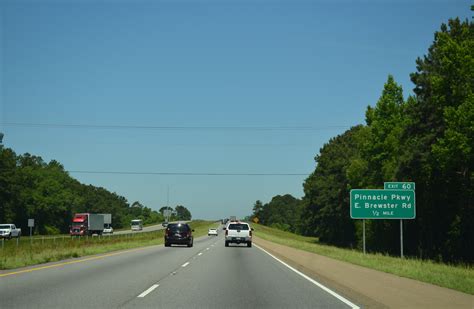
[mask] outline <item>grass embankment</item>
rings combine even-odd
[[[99,237],[84,237],[80,238],[62,237],[54,239],[46,239],[42,240],[36,239],[32,241],[27,237],[21,237],[18,246],[16,239],[9,240],[4,242],[4,248],[0,248],[0,270],[17,268],[32,265],[97,254],[126,249],[163,244],[164,239],[164,230],[150,232],[134,233],[119,235],[110,235]],[[208,228],[218,226],[217,222],[203,221],[193,221],[189,224],[196,231],[192,234],[196,237],[207,235]]]
[[[252,224],[255,230],[255,236],[273,242],[298,249],[322,255],[339,260],[408,278],[456,290],[470,294],[474,294],[474,268],[470,266],[454,265],[449,265],[426,260],[407,258],[403,259],[382,254],[364,254],[359,251],[318,244],[317,238],[311,237],[306,237],[256,224]]]

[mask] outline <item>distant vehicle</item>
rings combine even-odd
[[[141,219],[135,219],[131,221],[131,230],[134,231],[141,231],[143,228],[143,224]]]
[[[252,234],[253,228],[251,228],[249,224],[244,222],[230,222],[225,229],[225,246],[228,247],[230,243],[234,243],[238,244],[242,243],[246,243],[248,248],[252,246]]]
[[[165,247],[169,247],[173,244],[186,245],[189,247],[193,247],[193,237],[191,233],[195,231],[187,224],[183,223],[172,223],[167,226],[165,232],[164,241]]]
[[[83,236],[96,234],[101,235],[104,229],[104,215],[108,215],[106,214],[79,213],[76,213],[73,218],[70,230],[70,236]]]
[[[210,228],[208,231],[208,236],[215,235],[213,236],[218,236],[218,232],[216,228]]]
[[[233,222],[237,221],[237,220],[236,216],[230,216],[229,220],[232,222],[235,221]]]
[[[168,222],[163,222],[162,225],[163,227],[167,227],[168,226]]]
[[[111,224],[106,224],[108,223],[104,224],[103,234],[113,234],[113,226],[112,228]]]
[[[14,224],[0,224],[0,238],[3,238],[10,239],[13,237],[19,238],[21,235],[21,229],[17,228],[16,227]]]
[[[112,222],[112,218],[111,214],[102,214],[104,218],[104,227],[103,234],[113,234]]]

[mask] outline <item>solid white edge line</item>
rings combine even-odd
[[[183,268],[189,265],[191,263],[187,262],[182,265]]]
[[[149,294],[151,292],[159,286],[158,284],[155,284],[148,289],[139,295],[138,298],[142,298]]]
[[[343,302],[350,307],[354,309],[360,309],[360,307],[354,304],[345,298],[316,281],[308,276],[289,265],[273,255],[264,249],[257,245],[255,245],[256,247],[264,252],[285,266],[296,273],[309,281],[320,288],[338,299]]]

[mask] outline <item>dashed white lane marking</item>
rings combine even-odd
[[[197,255],[200,256],[204,253],[201,252]]]
[[[148,289],[139,295],[138,298],[142,298],[149,294],[151,292],[159,286],[158,284],[155,284]]]
[[[209,246],[207,249],[206,247],[206,250],[210,250]]]
[[[181,266],[183,267],[183,268],[189,265],[191,263],[187,262]]]
[[[285,266],[296,273],[309,281],[323,290],[340,300],[353,309],[359,309],[360,307],[354,304],[345,298],[321,284],[313,279],[297,270],[279,259],[259,246],[255,245],[256,247],[264,252]]]

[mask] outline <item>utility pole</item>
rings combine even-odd
[[[168,215],[166,219],[166,222],[169,222],[170,217],[169,204],[169,185],[167,185],[167,205],[166,203],[167,211]]]

